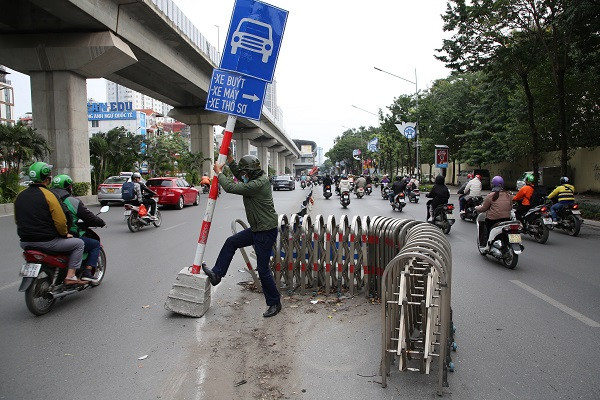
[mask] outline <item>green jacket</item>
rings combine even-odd
[[[218,176],[219,183],[226,192],[236,194],[242,195],[246,214],[247,220],[253,232],[266,231],[277,227],[278,216],[275,210],[272,194],[271,185],[268,177],[264,174],[246,183],[241,182],[236,183],[221,172]],[[229,167],[234,175],[240,179],[239,170],[236,162],[232,162]]]

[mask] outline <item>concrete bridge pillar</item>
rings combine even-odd
[[[285,174],[286,172],[286,158],[284,154],[282,153],[278,153],[278,155],[277,155],[279,159],[280,172],[281,174]]]
[[[171,110],[167,115],[190,126],[191,138],[191,153],[202,153],[203,158],[209,159],[202,162],[202,172],[206,172],[211,175],[212,168],[214,161],[214,125],[223,125],[227,119],[226,115],[214,112],[202,111],[197,107],[178,107]]]
[[[10,34],[0,35],[0,58],[7,67],[30,74],[33,120],[33,127],[46,138],[51,149],[48,162],[54,166],[54,173],[70,175],[75,182],[91,182],[90,168],[86,78],[98,78],[106,76],[137,62],[135,55],[128,45],[109,31],[90,33],[78,33]]]
[[[270,162],[270,166],[275,170],[275,174],[278,175],[280,174],[279,159],[277,152],[277,151],[270,149],[269,152]]]

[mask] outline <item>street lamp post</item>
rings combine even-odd
[[[421,177],[420,172],[419,147],[420,147],[419,142],[419,116],[418,112],[419,108],[418,101],[418,96],[417,71],[415,67],[415,82],[381,69],[375,66],[374,69],[410,83],[414,84],[415,86],[416,107],[417,111],[417,120],[415,136],[416,142],[415,144],[416,148],[416,153],[417,175],[420,178]]]

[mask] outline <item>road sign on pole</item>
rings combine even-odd
[[[222,56],[220,68],[238,73],[269,82],[273,80],[274,72],[287,19],[288,11],[273,6],[256,0],[236,0]]]
[[[227,71],[218,69],[214,69],[211,79],[211,83],[205,109],[243,117],[250,119],[259,120],[260,118],[267,82]]]
[[[400,124],[395,124],[395,125],[401,134],[403,135],[408,139],[414,139],[416,136],[416,123],[414,122],[403,122]]]

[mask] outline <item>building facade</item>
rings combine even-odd
[[[307,140],[293,139],[293,141],[296,146],[300,151],[301,154],[299,159],[294,163],[294,175],[307,175],[310,170],[315,166],[316,151],[317,147],[316,142]]]
[[[11,84],[11,81],[5,77],[10,73],[6,71],[4,66],[0,65],[0,123],[3,124],[14,125],[16,121],[15,122],[14,107],[14,90]]]

